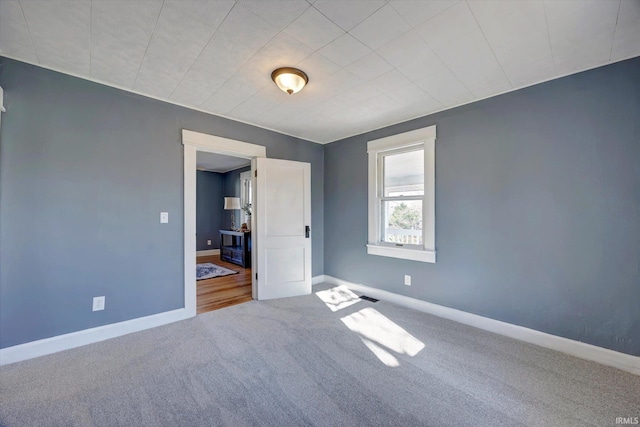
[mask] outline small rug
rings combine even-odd
[[[232,270],[210,263],[206,263],[202,264],[196,264],[196,276],[197,280],[200,280],[229,275],[236,274],[239,272]]]

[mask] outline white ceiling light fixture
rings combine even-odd
[[[298,92],[303,89],[309,80],[307,74],[298,69],[290,67],[277,68],[272,72],[271,77],[279,88],[290,95]]]

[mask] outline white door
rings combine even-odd
[[[310,163],[264,158],[253,159],[253,170],[257,171],[255,191],[255,208],[253,218],[257,237],[254,247],[257,276],[257,293],[254,297],[261,300],[311,294],[311,208]]]

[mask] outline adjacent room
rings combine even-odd
[[[197,310],[198,314],[252,300],[251,247],[251,219],[252,185],[250,177],[250,161],[246,159],[207,152],[198,152],[196,160],[197,173],[196,182],[196,250]]]
[[[640,0],[423,0],[194,0],[0,0],[0,426],[224,425],[611,426],[640,423]]]

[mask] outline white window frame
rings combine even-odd
[[[246,171],[241,173],[240,174],[240,191],[241,207],[243,207],[247,204],[250,197],[248,192],[247,183],[251,183],[251,171]],[[249,216],[242,208],[241,213],[241,223],[247,223],[249,227],[251,226]]]
[[[0,129],[1,127],[1,113],[6,112],[6,110],[3,104],[3,101],[4,91],[2,87],[0,87]]]
[[[367,254],[383,256],[432,263],[436,263],[435,238],[435,153],[436,125],[427,127],[367,142],[368,164],[368,235]],[[413,245],[398,246],[383,241],[381,220],[382,214],[382,163],[381,159],[385,154],[408,148],[420,149],[418,147],[424,147],[424,195],[422,200],[423,204],[423,245],[417,247]]]

